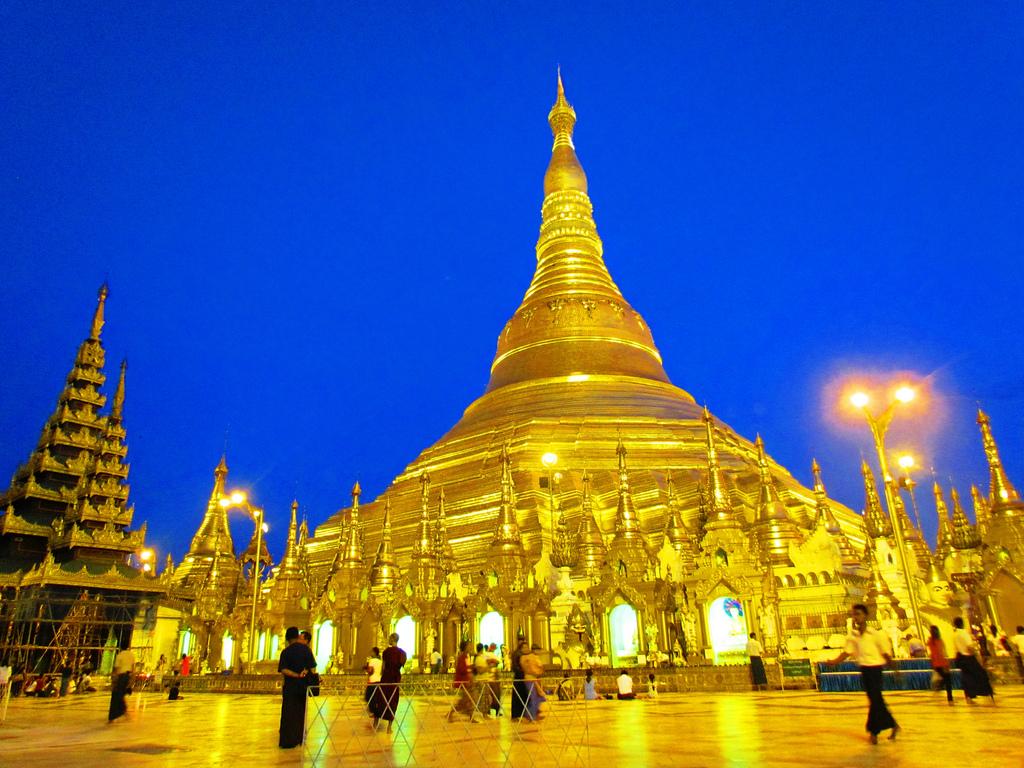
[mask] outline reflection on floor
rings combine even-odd
[[[867,703],[862,694],[779,693],[664,695],[656,702],[591,701],[586,708],[591,766],[853,766],[883,764],[889,768],[932,767],[951,763],[993,766],[1024,766],[1024,687],[1008,686],[998,691],[996,706],[988,702],[970,706],[960,699],[948,707],[943,696],[922,692],[903,692],[886,695],[894,714],[904,729],[898,741],[869,746],[863,731]],[[13,699],[0,733],[0,764],[22,768],[100,766],[104,768],[164,766],[295,766],[313,763],[301,752],[277,749],[279,699],[269,696],[192,695],[176,703],[152,693],[133,698],[131,722],[106,725],[107,697],[97,694],[58,700]],[[365,765],[401,764],[452,767],[485,763],[481,752],[468,749],[467,741],[499,739],[513,727],[507,720],[449,725],[437,708],[415,725],[432,739],[374,734],[378,746],[366,754]],[[551,751],[539,750],[531,755],[520,752],[509,765],[555,765]],[[315,764],[336,766],[338,758],[326,758]],[[546,721],[530,728],[546,728]]]

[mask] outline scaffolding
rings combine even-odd
[[[131,637],[140,603],[147,596],[134,591],[108,590],[91,590],[68,586],[47,585],[4,590],[0,603],[0,627],[2,631],[0,642],[0,659],[17,669],[24,667],[35,673],[54,671],[69,665],[75,670],[103,670],[105,661],[111,661],[121,643]]]

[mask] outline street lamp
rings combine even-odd
[[[903,471],[903,475],[899,478],[898,483],[899,487],[907,490],[909,494],[917,526],[919,530],[923,532],[921,521],[914,491],[917,485],[911,476],[911,471],[916,468],[917,464],[915,459],[912,455],[904,453],[897,458],[897,464]]]
[[[146,548],[139,551],[137,555],[144,573],[148,575],[152,574],[154,569],[155,551],[151,548]]]
[[[245,509],[252,517],[255,527],[255,549],[252,575],[253,589],[251,613],[249,631],[249,656],[250,664],[255,668],[257,648],[255,629],[257,605],[259,594],[260,578],[262,574],[262,535],[270,530],[265,521],[263,508],[255,507],[249,503],[246,494],[240,491],[235,491],[220,498],[219,503],[225,509],[233,507]]]
[[[869,426],[874,442],[883,478],[883,489],[897,547],[897,552],[907,587],[910,605],[918,638],[924,637],[917,595],[909,568],[904,534],[901,522],[895,513],[894,481],[889,471],[885,445],[885,437],[898,405],[910,403],[917,396],[915,389],[907,385],[901,385],[892,392],[892,400],[879,416],[874,416],[868,408],[872,398],[864,391],[856,391],[850,395],[849,402],[863,414]]]

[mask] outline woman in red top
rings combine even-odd
[[[473,684],[471,671],[472,667],[469,655],[471,642],[467,640],[461,643],[459,653],[456,660],[453,686],[457,691],[457,698],[448,714],[449,721],[453,721],[456,712],[469,715],[472,719],[476,719],[474,700],[472,693]]]
[[[949,663],[938,626],[932,625],[930,629],[930,636],[927,642],[929,650],[932,669],[940,678],[934,687],[937,691],[940,685],[944,685],[949,705],[954,703],[952,691],[952,677]]]

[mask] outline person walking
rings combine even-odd
[[[473,692],[474,686],[472,678],[472,667],[470,656],[471,643],[468,639],[461,643],[455,665],[453,687],[456,691],[456,700],[447,715],[450,722],[454,720],[456,713],[468,715],[472,721],[476,722],[483,719],[476,711]]]
[[[1008,640],[1013,651],[1016,662],[1019,676],[1024,680],[1024,626],[1018,625],[1016,628],[1016,634]]]
[[[537,721],[541,718],[539,710],[542,703],[546,701],[540,682],[540,678],[544,671],[543,663],[535,651],[540,649],[535,645],[527,648],[520,658],[520,664],[523,670],[527,691],[527,696],[525,712],[531,721]]]
[[[994,692],[986,670],[979,661],[976,654],[977,647],[971,634],[966,630],[963,618],[957,617],[953,620],[954,630],[953,642],[956,654],[955,659],[956,666],[961,672],[961,680],[966,700],[971,704],[977,696],[989,696],[994,703]]]
[[[753,686],[758,690],[766,689],[768,684],[763,658],[764,650],[762,645],[757,639],[755,632],[751,632],[746,647],[746,651],[749,657],[751,681]]]
[[[510,708],[510,715],[513,720],[517,720],[523,717],[528,699],[529,689],[525,681],[525,676],[521,662],[523,654],[529,652],[529,644],[524,641],[520,641],[516,649],[510,657],[510,664],[513,674],[512,694]]]
[[[112,723],[127,714],[126,697],[128,693],[132,672],[135,667],[135,655],[130,649],[128,640],[123,640],[119,651],[115,658],[112,672],[111,689],[111,696],[108,714],[108,723]]]
[[[374,728],[383,712],[382,702],[376,701],[381,695],[379,687],[383,665],[378,646],[371,647],[370,655],[363,670],[367,673],[367,682],[364,692],[364,699],[370,716],[374,718]]]
[[[389,645],[382,655],[382,668],[380,682],[381,700],[383,708],[378,716],[375,712],[374,727],[378,727],[379,719],[384,719],[387,723],[386,733],[391,734],[394,721],[400,697],[400,685],[402,674],[402,670],[407,660],[407,653],[396,645],[400,639],[398,633],[392,633],[388,639]]]
[[[946,654],[945,645],[941,637],[939,628],[933,624],[929,629],[930,635],[927,643],[932,670],[940,678],[933,687],[937,691],[940,685],[944,685],[947,695],[947,701],[951,706],[954,702],[952,691],[952,676],[948,659]]]
[[[869,700],[869,708],[866,726],[872,744],[877,744],[879,732],[891,729],[890,740],[895,740],[900,729],[885,703],[882,693],[884,667],[893,662],[893,650],[890,640],[883,632],[867,625],[868,609],[864,604],[854,604],[851,608],[852,627],[845,644],[843,652],[831,663],[838,664],[848,658],[855,658],[860,668],[863,688]]]
[[[300,634],[298,628],[293,626],[286,630],[285,638],[287,645],[280,653],[278,670],[283,676],[281,713],[279,731],[279,747],[286,749],[297,747],[303,743],[304,735],[306,699],[306,678],[316,667],[316,661],[309,647],[300,641]]]

